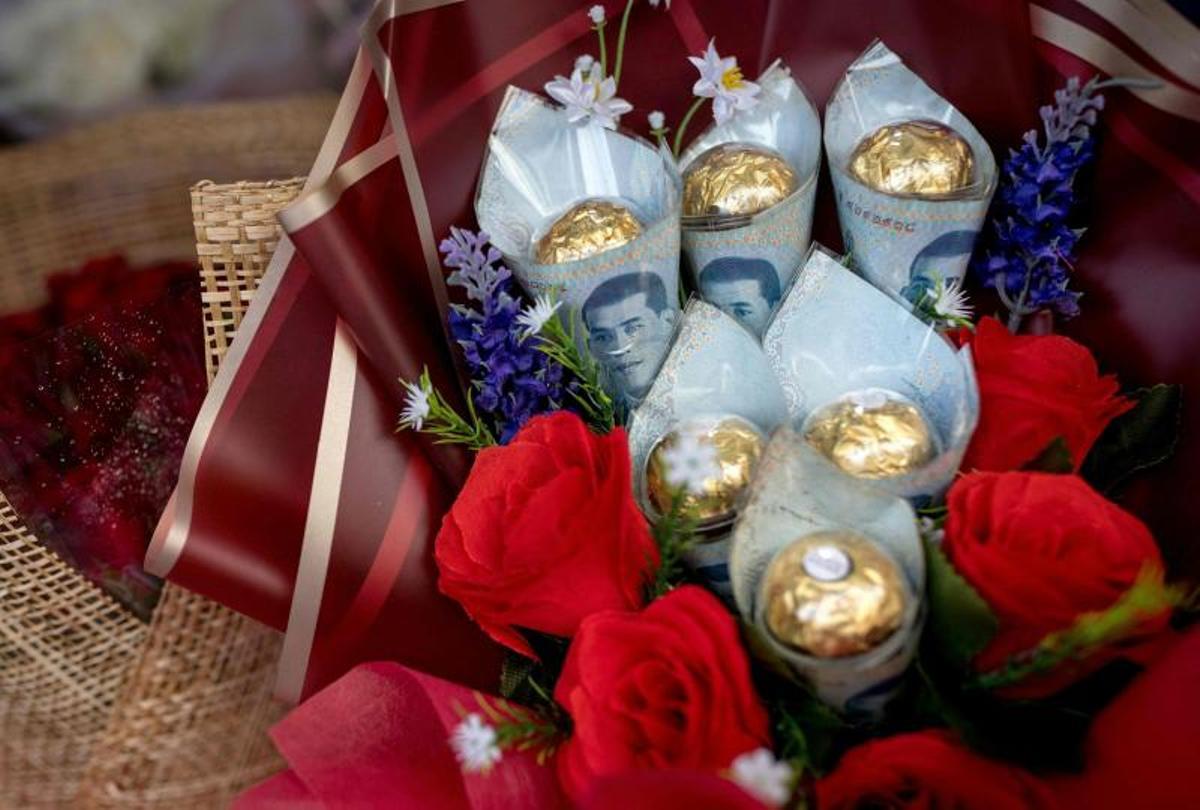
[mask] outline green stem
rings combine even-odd
[[[601,23],[595,27],[599,42],[599,53],[602,76],[607,76],[607,51],[604,30],[607,23]]]
[[[677,159],[681,150],[684,135],[692,119],[706,101],[706,97],[697,97],[688,110],[680,124],[674,139],[672,152]]]
[[[634,0],[628,0],[623,13],[619,30],[615,60],[615,64],[613,76],[615,85],[619,88],[622,73],[623,61],[623,56],[629,19],[634,4]]]

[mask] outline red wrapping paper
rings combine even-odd
[[[401,376],[411,379],[427,363],[442,391],[453,391],[454,359],[444,343],[443,316],[447,298],[435,246],[451,225],[473,223],[472,202],[486,137],[508,83],[536,89],[596,46],[585,12],[591,1],[392,0],[380,3],[365,30],[362,52],[305,196],[280,217],[289,233],[196,425],[176,495],[148,557],[149,568],[288,632],[281,692],[298,698],[365,659],[393,658],[462,682],[488,686],[495,673],[496,652],[436,590],[429,545],[467,461],[411,435],[391,435]],[[1092,230],[1084,241],[1076,285],[1086,293],[1083,317],[1066,325],[1130,386],[1160,381],[1200,384],[1200,324],[1192,315],[1200,293],[1200,234],[1192,225],[1200,198],[1200,92],[1127,36],[1073,0],[940,2],[674,0],[668,13],[639,2],[634,7],[621,94],[639,107],[624,123],[644,132],[644,112],[658,108],[678,122],[696,76],[685,58],[717,35],[720,51],[738,54],[748,76],[782,56],[821,107],[844,68],[874,37],[882,37],[906,62],[977,124],[1000,156],[1037,122],[1036,110],[1068,74],[1115,70],[1112,53],[1096,46],[1096,36],[1174,84],[1170,112],[1157,97],[1110,89],[1098,170],[1090,181]],[[1176,572],[1200,575],[1200,555],[1186,545],[1186,528],[1200,522],[1200,501],[1179,497],[1200,483],[1195,409],[1191,409],[1176,461],[1139,483],[1129,504],[1147,517]],[[821,181],[815,238],[840,248],[827,176]],[[615,22],[622,6],[610,1],[607,15]],[[1171,34],[1200,42],[1191,28]]]
[[[361,665],[315,695],[271,729],[271,736],[289,769],[240,795],[233,805],[234,810],[267,810],[299,807],[410,810],[441,808],[448,810],[506,810],[515,806],[532,810],[552,810],[565,806],[553,768],[538,765],[534,753],[505,752],[502,762],[488,774],[462,773],[448,740],[461,718],[459,712],[480,712],[475,694],[463,688],[391,663]]]

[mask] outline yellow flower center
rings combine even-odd
[[[724,88],[728,90],[735,90],[743,86],[744,80],[743,74],[740,68],[735,65],[724,72],[721,77],[721,83]]]

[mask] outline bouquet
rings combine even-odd
[[[1173,453],[1180,390],[1166,385],[1125,393],[1083,344],[1062,335],[1022,333],[1021,322],[1048,306],[1068,318],[1078,301],[1065,287],[1082,214],[1070,204],[1084,190],[1106,85],[1069,81],[1020,148],[1000,162],[970,119],[879,40],[843,68],[821,120],[798,77],[803,61],[771,54],[753,79],[699,27],[691,3],[628,3],[612,19],[603,5],[554,20],[535,9],[547,31],[481,72],[464,63],[422,89],[395,80],[422,65],[409,37],[426,24],[479,21],[463,6],[406,15],[380,4],[305,196],[280,216],[287,234],[196,423],[177,488],[149,551],[148,568],[286,630],[279,693],[304,702],[273,733],[292,769],[242,796],[242,806],[305,800],[328,804],[452,806],[913,806],[1056,807],[1080,801],[1181,803],[1190,793],[1181,760],[1197,741],[1142,701],[1197,667],[1196,637],[1171,628],[1195,603],[1185,586],[1168,583],[1163,555],[1145,523],[1112,499],[1133,476]],[[651,107],[643,135],[621,128],[638,99],[633,49],[674,41],[665,13],[688,43],[691,98],[674,119]],[[845,255],[811,240],[821,153],[831,173]],[[1157,753],[1138,759],[1153,785],[1134,794],[1114,727],[1132,715]],[[539,58],[587,35],[596,45],[559,74],[540,75]],[[975,318],[969,286],[996,294],[1006,316]],[[443,129],[482,98],[490,118],[474,115]]]

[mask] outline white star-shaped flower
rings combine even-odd
[[[793,769],[788,763],[777,760],[768,748],[760,748],[741,755],[734,759],[730,767],[730,778],[743,789],[769,806],[779,807],[785,804],[792,795],[795,776]]]
[[[539,333],[545,325],[555,314],[561,305],[561,302],[552,303],[549,296],[541,295],[536,297],[533,304],[523,309],[516,319],[517,324],[524,327],[522,334],[523,339]]]
[[[400,419],[400,426],[420,431],[425,419],[429,416],[430,412],[429,396],[430,392],[417,383],[401,381],[407,393],[405,402]]]
[[[470,773],[487,772],[502,759],[503,754],[497,743],[497,734],[495,729],[484,721],[478,713],[470,713],[453,730],[450,740],[454,753],[463,770]]]
[[[599,26],[605,23],[606,19],[606,12],[604,6],[596,4],[589,8],[588,15],[594,25]]]
[[[577,57],[574,63],[573,70],[580,71],[586,76],[590,71],[595,62],[595,58],[589,54],[582,54]]]
[[[585,120],[609,129],[615,129],[620,116],[634,109],[625,99],[616,97],[616,84],[613,77],[603,77],[599,63],[593,63],[588,72],[576,68],[569,79],[562,76],[556,76],[554,80],[545,85],[546,93],[566,108],[568,120],[573,123]]]
[[[721,57],[715,50],[715,39],[710,41],[705,53],[699,57],[689,57],[689,61],[700,71],[700,78],[693,87],[693,93],[700,97],[712,98],[714,120],[719,125],[727,121],[736,111],[749,109],[756,105],[760,86],[745,79],[735,57]]]
[[[939,278],[937,283],[930,295],[932,300],[930,307],[940,323],[950,326],[959,326],[970,321],[973,314],[973,309],[968,300],[966,292],[963,288],[961,279],[954,279],[947,284],[943,279]]]
[[[704,494],[708,482],[719,477],[721,472],[717,451],[710,443],[701,440],[700,435],[694,432],[682,431],[673,444],[662,451],[662,457],[666,482],[672,487],[683,487],[686,491],[695,495]]]

